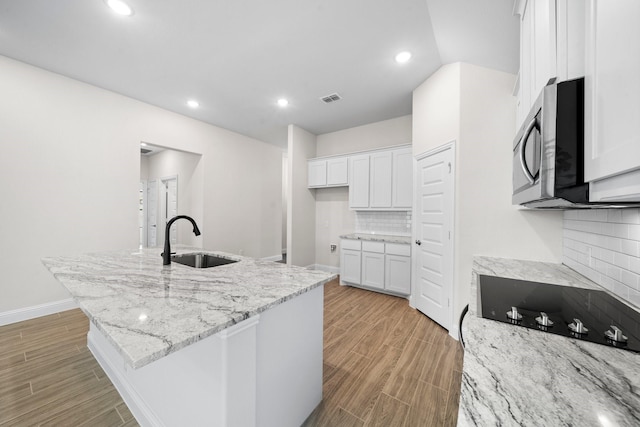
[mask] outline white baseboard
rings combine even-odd
[[[268,261],[278,261],[282,260],[282,255],[273,255],[275,256],[270,256],[261,258],[261,260]]]
[[[89,330],[87,337],[87,346],[107,375],[110,380],[129,408],[137,422],[142,426],[165,426],[142,398],[129,384],[129,383],[116,367],[111,355],[105,351],[110,344],[98,333]],[[126,364],[122,363],[126,370]]]
[[[71,298],[66,299],[14,310],[0,313],[0,326],[6,325],[23,321],[56,313],[76,308],[78,308],[77,303]]]
[[[459,341],[459,328],[457,324],[454,324],[449,331],[449,335],[456,340]]]
[[[319,264],[314,264],[307,267],[308,269],[317,270],[323,271],[335,274],[339,274],[340,270],[340,268],[338,267],[330,266]]]

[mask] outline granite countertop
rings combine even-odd
[[[191,248],[177,248],[176,253],[205,252],[240,261],[235,263],[206,269],[197,269],[175,263],[163,267],[160,248],[90,254],[42,259],[44,264],[72,295],[83,311],[133,368],[139,368],[154,361],[323,284],[335,278],[334,274],[297,267],[288,267],[284,264],[228,254]]]
[[[356,233],[351,234],[344,235],[338,236],[343,239],[359,240],[378,241],[388,243],[411,244],[411,236],[384,235],[380,234]]]
[[[463,323],[462,332],[466,344],[458,421],[458,426],[493,425],[518,426],[607,426],[640,425],[640,354],[534,330],[516,327],[477,316],[477,275],[481,274],[601,290],[602,288],[564,265],[483,257],[475,257],[474,262],[469,311]]]

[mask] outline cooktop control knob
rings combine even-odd
[[[605,337],[610,340],[616,343],[626,343],[628,339],[626,336],[624,336],[622,332],[618,327],[611,325],[611,330],[607,330],[605,333]]]
[[[521,320],[522,319],[522,315],[518,312],[517,307],[513,307],[510,309],[512,310],[507,312],[507,317],[512,320],[517,321]]]
[[[574,319],[574,323],[569,324],[568,326],[570,330],[576,334],[581,334],[579,335],[587,334],[588,330],[579,319]]]
[[[539,317],[536,317],[535,319],[538,325],[546,327],[552,327],[554,324],[554,322],[550,320],[548,316],[545,312],[541,312]]]

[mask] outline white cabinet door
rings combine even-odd
[[[557,77],[556,12],[556,0],[537,0],[533,1],[519,2],[520,6],[516,13],[519,13],[521,18],[520,45],[519,99],[517,115],[519,128],[530,109],[545,85],[553,78]]]
[[[341,249],[340,281],[356,284],[361,284],[361,250]]]
[[[527,8],[533,7],[533,48],[532,67],[533,77],[532,81],[533,95],[532,104],[543,89],[548,83],[550,79],[557,77],[556,54],[557,56],[556,41],[556,0],[536,0],[527,2]]]
[[[392,193],[393,197],[392,204],[393,208],[405,208],[409,209],[412,207],[413,195],[413,154],[411,148],[393,151],[393,184]]]
[[[369,154],[352,156],[349,163],[349,207],[352,209],[369,207]]]
[[[394,292],[410,295],[411,287],[411,257],[386,254],[385,257],[385,289]]]
[[[369,206],[372,208],[392,208],[392,151],[385,151],[370,154],[370,202]]]
[[[327,172],[327,177],[326,182],[327,186],[344,186],[348,185],[348,157],[339,157],[341,158],[328,159],[326,168]]]
[[[585,180],[590,182],[631,171],[640,167],[640,26],[640,0],[589,0],[587,8],[587,24],[585,94]]]
[[[557,65],[557,73],[558,81],[564,81],[579,78],[585,76],[585,14],[586,4],[584,0],[556,0],[556,13]]]
[[[308,187],[318,187],[327,185],[327,160],[309,160],[308,163]]]
[[[366,252],[362,252],[362,268],[361,272],[362,276],[361,285],[379,289],[384,289],[384,284],[385,276],[384,272],[385,264],[385,255],[382,253]]]

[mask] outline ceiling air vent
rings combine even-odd
[[[152,150],[145,148],[141,148],[140,151],[142,155],[147,154],[152,152]]]
[[[339,94],[335,93],[319,98],[322,99],[320,100],[327,104],[332,103],[338,101],[342,99]]]

